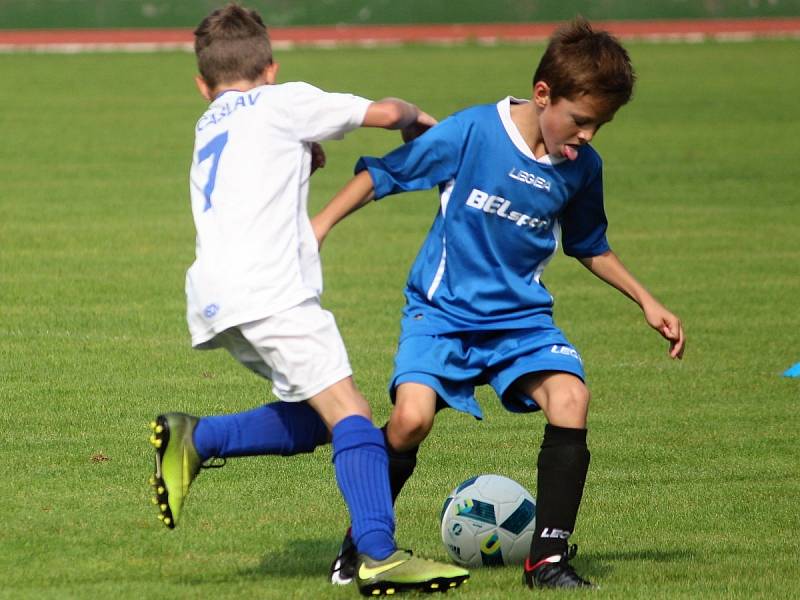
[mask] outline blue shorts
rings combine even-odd
[[[545,371],[569,372],[584,380],[582,360],[576,350],[549,318],[543,319],[542,325],[526,329],[494,331],[478,331],[425,335],[414,334],[401,337],[395,360],[395,367],[389,387],[392,402],[397,388],[402,383],[419,383],[430,387],[436,391],[441,400],[451,407],[481,419],[483,415],[474,393],[475,386],[487,384],[492,386],[506,409],[513,412],[531,412],[541,409],[534,400],[516,389],[513,385],[523,375]]]

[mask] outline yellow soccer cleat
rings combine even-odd
[[[363,554],[359,554],[355,579],[361,594],[370,597],[388,595],[406,591],[443,592],[456,588],[469,578],[469,572],[463,568],[416,557],[408,550],[398,550],[384,560],[376,561]]]
[[[155,492],[155,501],[160,511],[158,517],[170,530],[175,527],[190,486],[200,470],[202,463],[195,449],[192,437],[193,432],[199,419],[193,416],[181,413],[168,413],[157,417],[150,425],[153,431],[149,441],[155,448],[155,472],[149,481]]]

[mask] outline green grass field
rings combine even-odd
[[[328,586],[325,575],[348,518],[333,479],[329,447],[301,457],[231,460],[225,469],[202,474],[194,486],[179,529],[169,532],[157,521],[146,482],[152,459],[146,424],[160,410],[183,410],[199,414],[246,409],[270,399],[268,386],[222,352],[191,352],[184,320],[183,276],[195,250],[187,187],[193,124],[205,106],[192,84],[193,58],[187,54],[69,56],[1,55],[0,236],[0,384],[2,447],[0,522],[0,598],[354,598],[357,591]],[[797,431],[800,380],[780,377],[800,356],[800,199],[796,182],[800,160],[798,41],[741,44],[630,45],[640,78],[635,98],[594,141],[604,158],[610,243],[635,274],[685,322],[689,343],[683,363],[669,361],[664,341],[646,326],[636,306],[561,255],[544,275],[557,300],[556,318],[585,359],[594,401],[590,418],[591,468],[576,535],[578,570],[603,586],[593,598],[788,598],[800,596],[800,455]],[[356,213],[329,237],[323,252],[326,281],[324,303],[336,313],[358,380],[382,423],[389,411],[384,389],[391,367],[406,272],[438,206],[432,191],[390,199]],[[463,106],[526,94],[542,46],[285,51],[280,77],[374,97],[401,95],[441,118]],[[420,465],[397,504],[399,542],[431,558],[445,559],[437,523],[440,503],[456,484],[475,473],[500,472],[535,490],[535,459],[544,424],[541,415],[511,416],[482,388],[479,395],[488,418],[481,424],[462,414],[443,414],[420,454]],[[387,152],[400,141],[395,133],[362,131],[327,146],[329,165],[314,177],[311,203],[318,209],[346,180],[358,154]],[[479,570],[453,597],[499,599],[523,596],[518,568]]]

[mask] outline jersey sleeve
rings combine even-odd
[[[361,126],[371,100],[350,94],[326,92],[307,83],[295,82],[291,84],[291,94],[289,100],[288,115],[293,133],[300,140],[306,142],[340,139],[348,132]]]
[[[598,161],[597,167],[586,185],[572,198],[563,212],[560,219],[562,231],[562,242],[565,255],[577,258],[595,257],[611,249],[606,239],[607,221],[604,209],[602,175],[602,164]]]
[[[407,191],[425,190],[453,179],[457,172],[464,143],[462,129],[457,119],[451,116],[432,128],[419,137],[393,151],[381,158],[371,157],[361,157],[355,167],[355,174],[367,169],[373,181],[376,200],[389,195]]]

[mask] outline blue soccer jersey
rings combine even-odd
[[[519,100],[507,98],[496,104],[472,107],[451,116],[415,140],[380,158],[362,157],[356,165],[356,172],[368,169],[374,183],[376,199],[396,193],[440,187],[441,208],[414,263],[407,282],[404,333],[441,333],[474,330],[529,328],[552,314],[553,299],[541,281],[541,274],[561,243],[567,256],[592,257],[608,250],[602,188],[602,163],[598,153],[588,146],[581,147],[577,159],[556,161],[547,156],[536,160],[510,117],[510,104]]]

